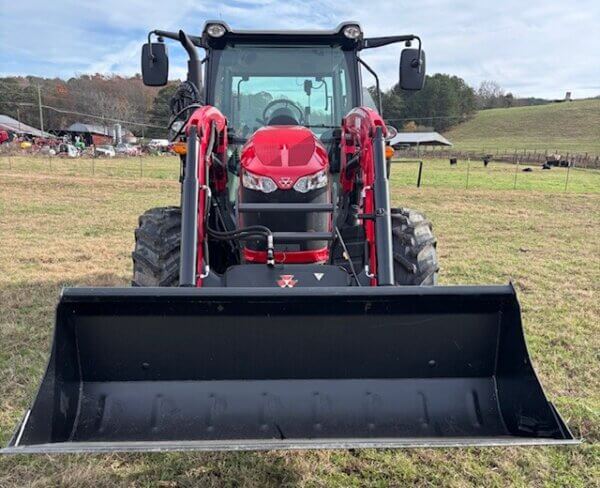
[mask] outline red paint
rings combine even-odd
[[[326,263],[329,258],[329,248],[326,247],[321,249],[304,251],[279,252],[275,252],[275,259],[276,263],[298,264],[315,263]],[[243,252],[244,261],[251,263],[266,263],[266,252],[253,250],[244,247]]]
[[[99,134],[92,133],[90,134],[91,140],[93,145],[97,146],[102,145],[111,145],[113,140],[111,136],[110,136]]]
[[[360,172],[363,184],[363,198],[360,203],[360,213],[370,214],[374,213],[374,197],[372,189],[374,178],[374,158],[372,141],[376,127],[381,127],[385,137],[387,130],[384,121],[376,111],[367,107],[358,107],[350,111],[342,121],[341,162],[340,182],[343,192],[351,192],[354,188],[356,172]],[[376,274],[377,270],[377,262],[375,240],[375,228],[373,220],[363,220],[369,251],[369,266],[371,273]],[[346,167],[349,160],[358,154],[360,163],[346,174]],[[377,282],[374,277],[371,281],[371,285],[376,286]]]
[[[186,132],[189,136],[189,127],[196,126],[199,140],[198,149],[198,181],[200,186],[198,208],[198,220],[197,277],[196,286],[201,287],[203,282],[200,276],[204,270],[204,251],[203,244],[206,237],[204,220],[207,191],[204,185],[210,185],[211,191],[217,192],[226,190],[227,173],[223,166],[216,165],[208,151],[212,131],[210,127],[214,126],[216,135],[212,153],[222,162],[226,164],[227,132],[227,122],[225,117],[217,108],[210,106],[205,106],[195,110],[186,125]]]
[[[298,281],[294,279],[294,275],[280,275],[280,279],[276,281],[278,285],[282,288],[293,288],[298,282]]]
[[[316,136],[307,128],[292,126],[271,126],[259,129],[248,141],[242,151],[241,166],[254,174],[271,177],[280,189],[290,191],[297,179],[328,168],[328,160],[326,150]],[[342,191],[347,192],[354,190],[356,172],[360,172],[363,188],[359,211],[369,214],[374,213],[374,198],[372,187],[374,180],[374,162],[372,142],[375,127],[382,127],[385,136],[387,131],[383,121],[377,112],[367,107],[358,107],[349,112],[342,122],[341,163],[340,180]],[[199,137],[198,160],[198,180],[201,188],[199,195],[197,268],[198,277],[202,273],[204,264],[202,243],[206,237],[204,223],[206,189],[202,187],[209,182],[213,192],[226,191],[227,177],[225,165],[216,164],[207,152],[213,124],[216,130],[216,142],[212,152],[221,162],[226,163],[227,135],[227,120],[219,110],[211,106],[204,106],[193,113],[186,126],[187,134],[191,126],[197,127]],[[329,258],[329,248],[310,251],[276,252],[274,257],[278,263],[304,263],[327,262]],[[374,224],[372,220],[363,220],[369,252],[369,264],[371,272],[376,274],[377,266]],[[246,262],[266,263],[266,252],[244,249],[243,255]],[[346,175],[347,163],[354,155],[358,155],[359,164]],[[290,281],[286,280],[286,287],[292,287],[296,284],[292,275]],[[202,286],[202,278],[197,278],[197,286]],[[378,282],[373,278],[370,285],[376,286]]]
[[[316,173],[328,167],[328,159],[326,149],[312,131],[302,126],[267,126],[256,131],[249,139],[242,149],[241,162],[241,167],[255,175],[271,177],[280,190],[290,190],[297,180],[301,177]]]

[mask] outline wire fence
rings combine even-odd
[[[513,149],[513,150],[493,148],[476,150],[459,150],[450,148],[430,146],[431,147],[417,147],[405,149],[398,152],[402,157],[411,158],[445,159],[454,158],[477,160],[487,159],[497,161],[507,162],[515,164],[518,162],[536,164],[541,165],[548,161],[556,161],[560,165],[565,167],[569,165],[576,166],[582,168],[600,169],[600,156],[586,152],[582,153],[547,149],[543,151],[522,149],[522,150]]]
[[[517,160],[515,164],[492,159],[487,162],[477,159],[452,157],[447,159],[414,158],[399,158],[392,161],[390,180],[393,188],[411,187],[432,188],[449,188],[469,190],[517,190],[551,192],[590,193],[600,193],[600,170],[579,167],[575,164],[570,164],[564,167],[558,166],[541,166]]]
[[[448,188],[468,190],[482,189],[491,190],[514,190],[579,193],[600,193],[600,170],[580,168],[575,164],[545,170],[540,166],[519,160],[514,164],[493,159],[486,164],[481,159],[463,158],[434,159],[429,158],[397,158],[392,161],[390,179],[393,190],[412,187],[429,188]],[[72,158],[40,154],[30,155],[2,153],[0,157],[0,178],[5,174],[33,174],[53,176],[91,177],[96,178],[154,179],[178,181],[180,173],[179,157],[173,154],[106,157],[86,157]]]
[[[120,155],[113,157],[96,157],[92,156],[72,158],[47,154],[25,155],[5,154],[0,155],[0,170],[16,173],[37,174],[43,175],[133,179],[150,178],[169,180],[175,180],[179,178],[180,168],[179,157],[169,153],[159,153],[155,155],[142,154],[133,156]]]

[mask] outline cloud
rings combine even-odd
[[[318,0],[237,0],[218,3],[199,0],[181,0],[151,3],[146,0],[107,0],[94,2],[29,0],[25,10],[22,3],[0,0],[0,74],[27,74],[68,77],[77,73],[96,72],[131,74],[139,71],[140,46],[148,30],[157,28],[198,32],[206,19],[221,18],[234,28],[271,29],[309,29],[330,28],[345,20],[358,20],[368,37],[411,32],[420,35],[427,53],[428,73],[445,72],[461,76],[474,87],[487,78],[495,80],[506,90],[521,96],[561,97],[568,89],[579,97],[597,95],[600,76],[600,2],[593,0],[568,1],[560,0],[506,0],[499,2],[456,0],[423,0],[417,3],[404,0],[371,0],[365,3]],[[384,88],[393,85],[397,79],[400,45],[363,52],[363,57],[379,72]],[[181,50],[174,47],[170,50],[174,75],[184,76],[185,58]]]

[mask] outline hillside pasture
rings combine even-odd
[[[533,106],[481,110],[470,120],[455,126],[444,134],[454,145],[454,149],[462,151],[486,151],[492,153],[496,151],[519,151],[558,152],[564,155],[570,153],[600,155],[600,98]]]

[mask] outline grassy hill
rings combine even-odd
[[[526,150],[570,152],[600,155],[600,99],[590,99],[564,103],[554,103],[546,105],[485,110],[478,112],[474,118],[453,128],[444,134],[459,150],[488,150],[492,152],[497,150]]]

